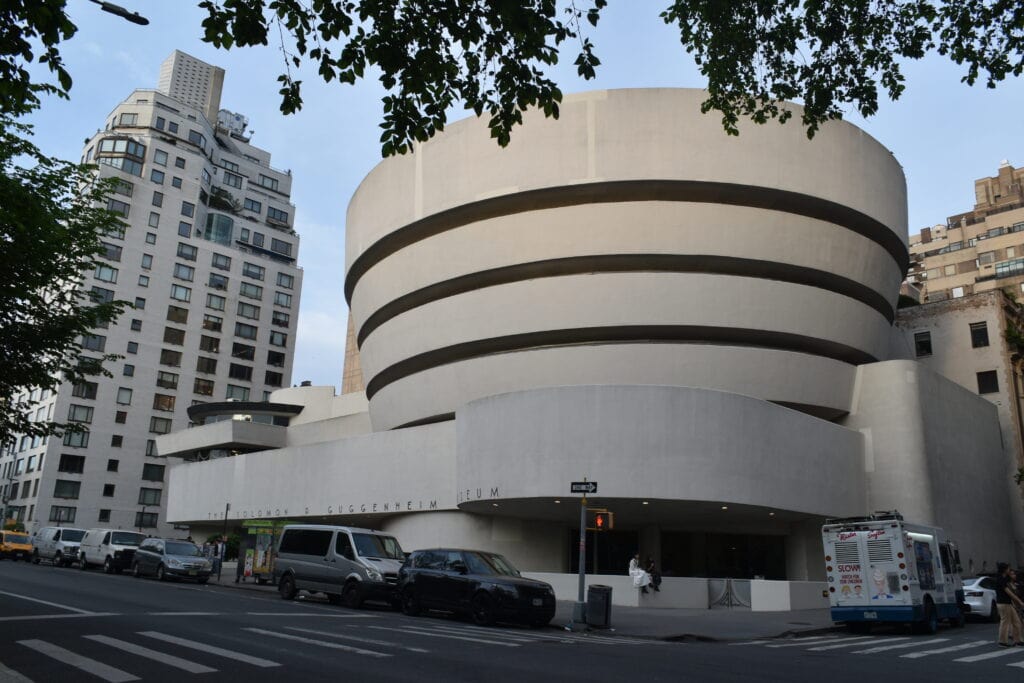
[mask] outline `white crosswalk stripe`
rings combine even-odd
[[[282,666],[279,663],[264,659],[247,655],[207,644],[153,631],[138,632],[140,635],[165,642],[238,661],[262,668]]]
[[[411,628],[421,628],[459,634],[482,636],[486,638],[500,637],[509,640],[526,643],[533,643],[541,641],[549,641],[567,643],[597,643],[613,645],[642,645],[665,646],[670,644],[663,641],[609,636],[591,633],[583,633],[532,631],[486,627],[481,627],[465,624],[454,624],[450,622],[441,622],[433,623],[421,621]]]
[[[190,673],[208,673],[218,671],[216,669],[184,659],[125,641],[103,635],[85,635],[84,638],[110,646],[135,655],[153,660],[175,668],[181,669]]]
[[[398,628],[378,626],[368,626],[370,629],[399,632],[427,637],[432,637],[475,642],[483,644],[489,644],[507,647],[520,647],[521,643],[513,643],[501,641],[478,638],[467,635],[464,636],[451,633],[442,633],[436,632],[423,628],[416,627]]]
[[[352,653],[370,657],[381,658],[387,658],[393,655],[376,651],[363,649],[338,643],[314,639],[296,635],[271,631],[257,628],[245,628],[244,630],[255,633],[281,639],[299,642]]]
[[[861,636],[863,637],[848,638],[842,639],[842,642],[815,647],[808,648],[809,651],[825,651],[863,645],[864,641],[873,642],[883,641],[888,642],[900,641],[909,639],[909,637],[898,637],[894,638],[888,637],[883,637]]]
[[[992,652],[955,659],[954,661],[964,663],[970,663],[1013,655],[1019,656],[1024,655],[1021,650],[1011,647],[1006,648],[1000,648]],[[999,647],[994,645],[992,647]]]
[[[991,640],[979,640],[942,648],[929,650],[901,655],[902,658],[908,658],[912,659],[939,654],[943,654],[975,648],[987,644],[991,644]]]
[[[772,648],[782,648],[805,647],[816,645],[820,645],[834,642],[838,642],[841,638],[837,636],[826,636],[824,637],[800,638],[782,643],[769,644],[765,647]],[[771,641],[762,641],[765,642],[773,642]]]
[[[132,681],[140,680],[137,676],[90,658],[83,656],[61,647],[41,640],[30,639],[16,642],[53,659],[76,668],[111,683],[125,683]]]
[[[419,653],[428,653],[431,651],[426,649],[417,647],[413,647],[391,641],[380,640],[362,637],[336,632],[328,632],[296,627],[285,627],[287,630],[314,635],[316,635],[362,643],[396,648],[402,650]]]
[[[946,638],[937,638],[932,640],[916,641],[905,643],[900,643],[893,645],[884,645],[862,650],[856,650],[852,654],[871,654],[879,652],[916,647],[946,642],[950,639]]]

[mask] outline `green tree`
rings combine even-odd
[[[353,83],[375,67],[385,88],[382,155],[406,152],[412,142],[425,140],[446,125],[448,109],[458,103],[479,115],[487,114],[492,135],[504,146],[526,107],[537,107],[556,118],[562,93],[543,71],[558,62],[560,48],[571,43],[579,75],[591,79],[600,62],[585,32],[587,22],[596,26],[606,0],[592,0],[581,10],[575,0],[404,0],[349,0],[340,2],[283,0],[203,0],[205,40],[221,48],[279,43],[285,57],[285,72],[280,77],[283,113],[301,108],[301,84],[290,71],[312,61],[324,82]],[[936,52],[967,68],[962,80],[971,85],[981,78],[988,88],[1024,69],[1024,7],[1015,0],[674,0],[660,15],[665,22],[679,27],[682,47],[693,56],[706,79],[709,95],[702,109],[720,111],[725,130],[736,135],[741,116],[762,124],[772,118],[784,122],[794,113],[784,102],[795,100],[804,104],[801,119],[809,137],[827,120],[840,118],[850,105],[866,118],[877,112],[880,88],[895,101],[905,89],[900,63]]]
[[[81,427],[54,420],[33,421],[32,389],[54,389],[64,380],[77,383],[104,372],[101,364],[116,357],[82,349],[83,337],[116,319],[126,303],[104,300],[82,285],[82,276],[101,262],[100,257],[107,252],[102,237],[121,234],[125,224],[105,207],[114,179],[97,180],[95,167],[56,160],[43,155],[30,141],[30,127],[0,116],[0,369],[0,447],[9,443],[19,435],[46,436]]]

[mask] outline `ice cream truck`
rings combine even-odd
[[[946,620],[952,625],[962,627],[964,623],[963,592],[958,551],[955,544],[949,541],[941,528],[907,523],[898,512],[879,512],[868,516],[827,520],[822,531],[828,591],[832,620],[846,624],[851,631],[862,632],[869,630],[874,622],[900,622],[912,624],[917,632],[936,633],[939,621]]]

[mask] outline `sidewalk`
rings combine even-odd
[[[627,636],[671,640],[704,640],[721,641],[772,638],[790,634],[819,632],[835,628],[827,608],[784,612],[752,612],[748,609],[671,609],[613,606],[611,613],[611,629],[592,629],[596,633],[606,632]],[[276,593],[276,587],[268,584],[259,585],[251,578],[235,584],[236,563],[228,562],[224,564],[220,582],[214,574],[209,584],[230,588],[269,593]],[[550,627],[561,628],[572,622],[574,602],[559,601]]]

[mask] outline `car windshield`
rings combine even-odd
[[[466,552],[465,556],[467,560],[467,565],[471,573],[478,574],[493,575],[516,576],[520,575],[518,571],[507,559],[500,555],[488,553],[476,553]]]
[[[25,544],[29,544],[29,538],[26,534],[14,533],[6,533],[5,538],[6,542],[10,543]]]
[[[80,542],[82,539],[85,533],[83,530],[69,530],[65,529],[62,534],[61,538],[63,541]]]
[[[145,538],[145,536],[139,533],[131,532],[114,532],[111,537],[111,544],[134,546],[138,546]]]
[[[353,538],[359,556],[367,558],[404,560],[404,554],[398,542],[394,537],[371,534],[354,533]]]
[[[200,556],[201,554],[197,546],[188,542],[172,542],[168,541],[165,545],[167,555],[186,556]]]

